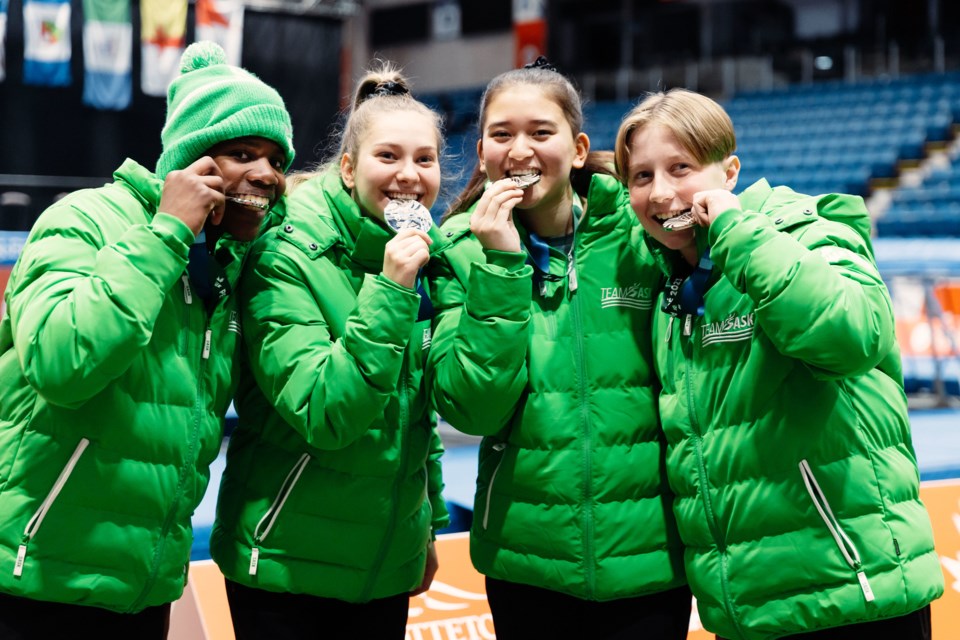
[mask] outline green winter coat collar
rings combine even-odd
[[[380,221],[363,213],[343,184],[338,171],[332,169],[301,185],[295,195],[290,199],[289,208],[301,220],[305,217],[317,217],[321,224],[314,227],[312,236],[317,242],[317,251],[322,253],[338,243],[353,261],[369,272],[378,272],[382,270],[385,245],[395,234]],[[438,253],[444,243],[438,229],[433,225],[428,233],[433,242],[430,248],[431,255]]]
[[[152,216],[156,214],[162,191],[163,181],[157,178],[153,172],[147,169],[134,160],[127,158],[120,167],[115,170],[113,176],[116,181],[125,184],[132,193]]]

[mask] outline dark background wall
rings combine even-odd
[[[83,58],[81,1],[72,1],[72,87],[50,88],[23,85],[22,77],[23,57],[22,0],[11,0],[9,4],[6,50],[7,77],[0,86],[0,173],[48,176],[76,176],[108,179],[127,156],[152,168],[161,151],[160,134],[165,118],[165,98],[144,96],[140,88],[139,2],[130,3],[134,30],[132,104],[126,111],[101,111],[82,105]],[[316,151],[337,118],[341,40],[340,22],[335,19],[247,10],[245,14],[242,65],[281,92],[292,115],[297,156],[294,170],[318,160]],[[189,8],[187,42],[193,41],[193,5]]]

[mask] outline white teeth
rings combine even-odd
[[[263,196],[249,195],[243,195],[228,196],[227,200],[243,206],[253,207],[267,210],[271,204],[269,198]]]
[[[418,194],[414,193],[388,193],[388,198],[395,200],[418,200]]]

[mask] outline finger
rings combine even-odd
[[[189,165],[183,170],[200,175],[213,175],[222,177],[222,173],[219,167],[212,157],[204,155],[199,158]]]
[[[208,218],[213,225],[217,225],[221,224],[225,211],[225,197],[221,192],[216,192],[213,199]]]

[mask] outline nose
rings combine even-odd
[[[409,182],[417,179],[418,175],[416,163],[411,159],[407,159],[400,162],[397,172],[397,180],[403,182]]]
[[[263,156],[252,161],[249,165],[248,173],[249,177],[252,181],[267,185],[275,185],[279,183],[280,178],[278,170],[272,164],[270,158]]]
[[[660,203],[667,202],[673,199],[674,195],[674,191],[668,179],[661,175],[655,174],[652,179],[650,193],[650,200],[655,203]]]
[[[511,143],[508,155],[511,160],[524,160],[532,155],[532,147],[527,137],[521,134],[516,136]]]

